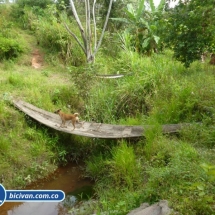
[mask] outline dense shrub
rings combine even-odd
[[[135,155],[133,147],[129,146],[125,141],[122,141],[119,146],[113,147],[110,152],[108,156],[105,156],[100,154],[96,156],[92,156],[90,160],[87,161],[87,171],[88,175],[98,181],[99,183],[103,183],[104,181],[108,181],[108,184],[111,184],[117,187],[121,186],[126,187],[130,190],[133,190],[142,183],[141,172],[141,167]],[[105,186],[108,185],[104,183],[103,185]]]
[[[23,51],[23,49],[18,42],[13,39],[11,39],[0,37],[0,60],[5,59],[12,59],[18,57]]]
[[[51,0],[33,0],[35,1],[27,0],[18,0],[15,2],[17,3],[13,5],[12,15],[14,18],[22,20],[23,16],[25,13],[25,8],[31,8],[34,13],[35,14],[39,15],[43,15],[44,13],[44,9],[47,8],[48,5],[53,4],[53,1]]]
[[[48,6],[46,5],[53,4],[53,1],[51,0],[33,0],[35,1],[29,0],[17,0],[16,3],[20,6],[18,7],[23,8],[25,6],[29,6],[31,7],[36,6],[41,8],[44,9]]]
[[[17,57],[24,51],[24,47],[21,45],[21,41],[18,42],[17,36],[17,32],[14,23],[12,22],[11,21],[10,13],[11,9],[9,6],[2,4],[0,4],[0,12],[1,16],[0,23],[0,60],[5,59],[12,59]]]
[[[188,214],[187,211],[193,215],[200,214],[205,215],[214,214],[210,204],[213,202],[213,182],[210,180],[201,164],[202,160],[196,149],[184,142],[171,140],[161,137],[163,138],[155,138],[153,142],[147,142],[144,148],[147,152],[150,146],[151,149],[150,156],[145,162],[146,174],[148,174],[148,180],[145,188],[143,192],[145,196],[146,200],[154,202],[160,199],[169,199],[171,202],[175,211],[178,211],[179,214]]]
[[[51,52],[56,54],[67,64],[71,64],[75,66],[77,66],[85,62],[84,57],[80,48],[77,44],[68,33],[63,25],[63,24],[57,22],[57,20],[54,20],[50,23],[43,19],[41,19],[41,23],[37,23],[37,27],[36,33],[37,39],[41,46],[42,46]]]
[[[23,10],[22,19],[19,21],[24,29],[28,29],[32,31],[36,36],[38,44],[43,47],[47,51],[46,56],[47,61],[54,63],[60,60],[67,64],[71,64],[77,66],[85,62],[84,54],[82,52],[78,44],[73,39],[69,34],[60,19],[57,15],[57,10],[56,5],[49,5],[45,10],[44,8],[40,14],[34,12],[32,8],[26,6]],[[77,27],[75,27],[71,24],[69,27],[73,29],[73,32],[79,32]],[[18,9],[14,9],[15,11]]]

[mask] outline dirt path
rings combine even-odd
[[[34,49],[34,51],[32,53],[32,57],[31,64],[33,68],[38,69],[42,67],[43,63],[43,56],[39,49]]]

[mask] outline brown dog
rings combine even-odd
[[[62,122],[60,127],[66,127],[65,125],[66,121],[72,120],[71,121],[72,123],[74,128],[73,129],[74,131],[75,127],[75,123],[80,123],[79,120],[79,116],[78,118],[79,114],[77,113],[71,114],[67,114],[62,112],[61,109],[59,109],[53,113],[59,114],[59,115],[61,118]],[[83,128],[83,125],[82,126]]]

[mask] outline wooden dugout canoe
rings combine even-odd
[[[119,138],[126,138],[139,137],[144,136],[146,130],[153,126],[145,125],[138,126],[116,125],[99,123],[91,122],[84,122],[82,128],[80,124],[77,124],[75,129],[73,131],[73,124],[66,122],[67,128],[60,127],[61,123],[60,116],[51,112],[46,111],[35,106],[29,103],[25,102],[21,100],[13,100],[14,106],[24,113],[42,124],[59,131],[82,136],[94,138],[103,138],[107,139],[108,138],[112,139]],[[169,125],[163,125],[162,128],[163,133],[175,133],[179,131],[185,124],[171,124]]]

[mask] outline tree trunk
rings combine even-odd
[[[79,41],[78,37],[71,31],[65,23],[64,24],[69,33],[70,33],[81,47],[84,52],[86,59],[88,63],[93,63],[95,59],[95,56],[99,49],[101,45],[104,34],[108,21],[112,5],[113,0],[110,0],[109,6],[106,18],[100,38],[98,44],[97,41],[96,25],[95,12],[95,8],[96,0],[94,0],[92,10],[93,15],[94,35],[94,48],[92,48],[92,37],[91,24],[90,9],[90,5],[89,0],[85,0],[85,9],[86,23],[86,27],[85,31],[84,29],[77,13],[73,0],[70,0],[70,3],[74,17],[78,25],[79,29],[81,33],[83,44]]]

